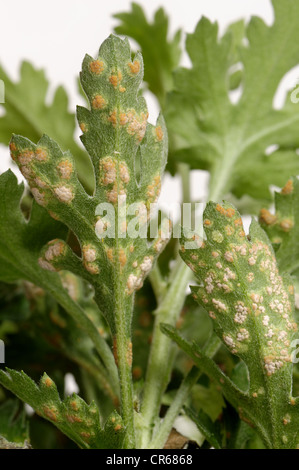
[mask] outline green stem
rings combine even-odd
[[[160,323],[166,323],[175,325],[185,301],[187,284],[192,278],[192,272],[180,258],[176,264],[176,271],[168,290],[156,311],[156,318],[153,333],[153,337],[149,359],[141,408],[141,412],[143,417],[144,427],[141,438],[141,447],[146,448],[151,440],[152,432],[156,419],[158,418],[163,394],[168,384],[172,367],[172,362],[173,350],[171,346],[171,341],[160,331]],[[216,201],[219,197],[219,193],[217,189],[211,189],[207,199]],[[187,185],[185,167],[183,171],[182,179],[184,197],[190,198],[187,194],[187,189],[183,187]],[[226,185],[223,181],[215,187],[220,189]]]
[[[131,322],[133,307],[133,296],[129,297],[125,295],[124,290],[119,283],[115,293],[115,321],[114,352],[115,360],[118,368],[120,388],[121,408],[121,412],[124,425],[126,429],[126,434],[124,444],[124,448],[130,449],[135,448],[135,436],[134,413],[133,392],[132,369],[132,352],[131,329]]]
[[[131,328],[133,312],[134,295],[128,296],[125,292],[125,286],[126,278],[124,278],[120,261],[116,265],[115,277],[114,280],[115,324],[112,330],[114,355],[118,370],[120,387],[121,409],[121,413],[126,432],[123,446],[128,449],[132,449],[136,447],[135,440],[134,408],[133,393],[132,366],[132,339]],[[121,182],[119,161],[124,149],[121,141],[119,126],[115,126],[115,140],[114,153],[118,160],[116,172],[117,193],[120,194]],[[121,244],[121,240],[118,235],[118,231],[116,229],[115,245],[116,259],[119,259]],[[118,117],[121,111],[121,104],[119,94],[117,92],[115,106]],[[114,62],[117,65],[117,51],[113,49],[112,54]],[[116,216],[118,221],[118,209],[117,207]]]
[[[116,394],[118,394],[118,382],[117,371],[111,350],[106,342],[102,337],[93,322],[88,317],[80,306],[76,302],[72,300],[64,289],[62,289],[61,285],[52,283],[51,286],[43,283],[41,279],[39,283],[34,280],[35,284],[36,283],[52,294],[57,301],[70,315],[80,326],[87,334],[91,339],[105,367],[106,374],[102,369],[100,372],[107,376],[107,379],[110,383]]]
[[[149,275],[149,278],[154,292],[157,302],[160,302],[161,300],[165,294],[167,286],[167,284],[163,278],[160,271],[157,262]]]
[[[163,448],[171,431],[175,420],[189,396],[192,388],[195,385],[203,372],[196,367],[194,365],[182,382],[171,405],[168,409],[166,414],[154,438],[150,443],[149,448],[156,449]],[[221,342],[217,336],[213,335],[207,346],[204,350],[209,357],[213,357],[219,349]]]
[[[180,266],[178,270],[176,278],[170,286],[166,294],[156,312],[156,316],[153,334],[153,338],[145,382],[144,394],[141,409],[144,425],[144,429],[141,440],[141,447],[146,448],[151,438],[152,430],[154,426],[156,418],[159,414],[160,407],[163,394],[169,381],[172,365],[171,357],[173,353],[172,341],[164,335],[160,329],[160,323],[166,322],[174,325],[177,320],[185,301],[187,283],[191,279],[192,275],[191,270],[187,268],[182,260],[179,260]]]
[[[201,371],[194,365],[182,382],[171,405],[168,410],[166,415],[157,433],[154,438],[150,443],[148,447],[151,449],[159,449],[163,448],[167,440],[173,426],[175,420],[181,410],[183,405],[188,397],[191,389],[197,382],[201,375]]]
[[[178,172],[181,178],[182,185],[182,201],[185,203],[191,202],[190,183],[190,168],[188,164],[179,162],[177,165]]]

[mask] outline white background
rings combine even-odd
[[[85,53],[96,55],[99,45],[113,30],[118,21],[112,18],[112,14],[130,10],[130,0],[30,0],[0,0],[0,16],[1,20],[0,33],[0,61],[12,79],[17,79],[20,62],[24,59],[31,61],[36,67],[45,69],[51,84],[48,100],[50,100],[55,87],[60,84],[64,85],[70,97],[70,110],[75,111],[75,105],[81,103],[75,80],[81,68],[81,63]],[[219,22],[221,32],[231,22],[243,17],[248,20],[253,15],[261,16],[269,25],[273,20],[273,10],[269,0],[149,0],[138,0],[150,18],[159,6],[163,6],[170,18],[170,29],[172,33],[181,27],[185,33],[193,31],[202,14]],[[166,175],[161,198],[164,203],[180,201],[180,189],[179,180]],[[193,199],[203,198],[206,190],[207,176],[201,171],[192,172],[191,185]],[[0,172],[4,171],[11,165],[7,149],[0,145]],[[155,119],[157,112],[156,101],[147,93],[151,121]],[[181,63],[188,65],[188,58],[184,53]]]

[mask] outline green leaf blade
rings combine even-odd
[[[104,431],[101,427],[99,411],[94,402],[87,406],[86,402],[75,394],[69,396],[62,402],[60,398],[55,384],[50,377],[44,374],[40,381],[39,385],[35,384],[24,372],[18,372],[7,368],[6,371],[0,370],[0,383],[15,394],[22,400],[27,403],[41,416],[49,421],[76,443],[80,448],[92,448],[96,449],[111,448],[116,448],[115,445],[121,446],[124,435],[124,430],[120,416],[114,413],[108,418]]]
[[[211,173],[210,198],[216,200],[228,193],[232,193],[239,198],[246,194],[256,199],[271,199],[269,188],[270,184],[281,185],[283,180],[299,172],[299,160],[296,150],[298,146],[298,106],[292,102],[289,92],[281,110],[274,109],[273,103],[279,84],[287,72],[297,65],[299,35],[296,20],[299,13],[296,1],[290,0],[284,3],[277,1],[273,2],[275,13],[275,23],[268,27],[260,18],[253,18],[245,29],[237,25],[237,32],[228,33],[218,38],[217,27],[204,18],[199,22],[194,33],[188,36],[187,49],[192,62],[192,69],[179,68],[175,75],[175,91],[168,96],[166,111],[166,119],[174,144],[172,158],[189,162],[192,168],[208,169]],[[236,61],[241,72],[240,91],[241,97],[236,103],[232,103],[229,97],[232,61]],[[282,173],[277,171],[278,163],[282,158],[286,164]],[[278,151],[268,155],[268,149],[274,145],[278,146]],[[235,41],[239,46],[236,54]]]
[[[80,175],[80,179],[88,190],[92,190],[92,176],[90,162],[84,150],[76,143],[74,135],[75,129],[75,115],[69,112],[68,97],[65,90],[62,86],[58,87],[55,91],[52,103],[46,104],[46,96],[48,92],[49,83],[43,70],[36,70],[29,62],[25,61],[21,64],[20,74],[20,78],[18,82],[13,82],[0,65],[0,77],[5,81],[5,103],[3,106],[5,113],[0,119],[0,142],[6,145],[9,143],[12,133],[26,135],[30,140],[35,141],[39,140],[44,132],[51,135],[63,146],[65,150],[70,150],[75,156],[78,169]]]
[[[292,340],[297,327],[293,315],[294,308],[293,289],[289,275],[280,275],[272,246],[266,234],[255,220],[252,221],[248,238],[245,235],[240,215],[231,204],[225,202],[221,204],[209,203],[204,212],[204,224],[207,240],[185,240],[182,250],[183,259],[195,273],[200,286],[192,289],[194,297],[208,312],[214,323],[215,331],[230,351],[244,360],[249,372],[248,404],[238,405],[241,418],[244,414],[256,425],[268,446],[273,446],[294,445],[295,436],[291,432],[291,426],[285,429],[283,425],[291,415],[296,423],[296,416],[292,405]],[[261,411],[261,407],[268,409],[270,413]],[[281,435],[286,436],[281,441]]]

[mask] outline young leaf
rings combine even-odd
[[[114,17],[122,22],[114,28],[117,34],[125,35],[130,37],[137,41],[140,46],[146,67],[145,68],[144,79],[148,84],[149,88],[157,97],[162,107],[163,106],[166,93],[173,89],[173,81],[172,72],[178,65],[181,53],[180,47],[181,31],[177,31],[172,39],[168,40],[168,18],[163,8],[159,8],[155,13],[152,24],[148,21],[141,6],[133,2],[131,11],[129,12],[115,14]]]
[[[30,448],[29,429],[24,408],[19,414],[19,404],[18,400],[6,400],[0,407],[0,449],[11,449]]]
[[[275,249],[275,254],[280,268],[283,272],[287,272],[291,274],[299,268],[299,246],[298,239],[299,235],[298,231],[299,221],[299,182],[297,178],[293,177],[286,184],[279,193],[275,192],[275,214],[270,213],[267,209],[262,209],[260,212],[259,222],[268,235]]]
[[[280,110],[273,109],[273,101],[278,85],[286,73],[297,64],[299,33],[297,22],[299,11],[299,4],[294,0],[281,1],[273,0],[275,15],[275,23],[269,27],[259,18],[253,17],[246,29],[247,46],[243,45],[240,50],[240,59],[242,66],[242,94],[237,104],[232,104],[229,98],[229,72],[231,65],[231,40],[228,34],[218,40],[218,26],[204,17],[199,22],[194,33],[187,36],[186,48],[193,65],[191,69],[180,68],[175,74],[175,91],[169,97],[166,108],[166,118],[168,127],[172,134],[176,134],[175,143],[178,159],[185,160],[196,168],[209,169],[211,173],[210,198],[215,199],[231,190],[238,198],[247,193],[257,199],[266,198],[270,199],[269,184],[283,185],[286,179],[299,171],[299,158],[295,151],[298,146],[298,127],[299,117],[298,106],[287,97],[284,107]],[[270,154],[265,150],[272,145],[276,145],[280,148],[275,152]],[[281,160],[287,163],[281,166]]]
[[[192,289],[194,297],[206,310],[214,322],[215,331],[230,351],[240,357],[248,368],[250,381],[247,393],[248,403],[241,406],[240,414],[245,413],[258,429],[269,447],[292,447],[297,445],[297,432],[293,431],[297,421],[295,407],[296,401],[291,397],[292,385],[291,342],[297,326],[293,317],[293,287],[288,276],[280,276],[272,247],[265,233],[253,219],[248,240],[245,235],[240,214],[228,203],[219,204],[209,203],[204,211],[204,224],[207,240],[202,242],[197,241],[197,248],[190,247],[190,239],[182,248],[182,258],[194,272],[201,285]],[[225,386],[231,394],[231,385],[225,382]],[[210,372],[217,375],[210,364]],[[198,365],[202,359],[197,359]],[[232,393],[232,399],[237,403]]]
[[[60,142],[61,146],[65,149],[69,149],[75,156],[80,179],[85,186],[89,190],[93,187],[92,180],[92,171],[89,160],[85,152],[75,141],[74,135],[75,129],[75,116],[68,111],[68,97],[62,85],[56,89],[53,100],[51,104],[46,104],[46,96],[48,91],[49,85],[43,70],[37,70],[28,62],[24,61],[21,66],[19,83],[13,82],[0,65],[0,78],[5,82],[5,104],[2,106],[6,113],[0,117],[0,142],[7,146],[13,132],[18,134],[25,135],[34,141],[39,140],[43,133],[47,133]]]
[[[6,371],[0,370],[0,383],[33,408],[38,414],[52,423],[77,444],[80,448],[92,448],[96,449],[119,448],[121,447],[125,431],[122,422],[121,417],[115,412],[110,416],[102,429],[98,408],[94,402],[89,405],[83,400],[75,394],[69,396],[62,402],[60,398],[55,384],[51,378],[44,374],[40,381],[39,386],[34,382],[23,372],[18,372],[7,368]]]

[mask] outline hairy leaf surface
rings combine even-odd
[[[0,383],[33,408],[39,415],[53,423],[59,429],[77,444],[80,448],[91,448],[98,449],[117,448],[121,447],[124,434],[121,417],[115,412],[107,419],[103,429],[100,420],[99,410],[94,402],[89,405],[78,396],[74,394],[61,401],[55,384],[50,377],[44,374],[40,381],[39,386],[34,382],[23,372],[18,372],[7,368],[6,371],[0,370]]]
[[[281,191],[275,193],[275,213],[273,214],[266,209],[261,209],[259,220],[261,225],[267,233],[274,247],[277,260],[281,270],[293,274],[298,270],[299,264],[299,235],[298,231],[299,223],[299,182],[297,178],[293,177],[286,184]]]
[[[177,335],[176,339],[194,359],[223,384],[223,389],[230,401],[237,407],[241,417],[248,419],[256,426],[268,446],[273,447],[296,446],[297,433],[293,427],[297,424],[296,409],[297,400],[291,397],[292,389],[292,340],[297,327],[293,317],[293,287],[288,277],[280,274],[271,244],[265,233],[253,219],[247,240],[240,215],[229,203],[218,204],[208,203],[204,213],[204,224],[207,240],[202,241],[198,238],[186,239],[182,248],[182,258],[194,272],[200,284],[192,289],[194,297],[206,310],[213,321],[215,330],[228,349],[243,360],[247,367],[249,378],[249,386],[247,391],[241,391],[225,377],[221,377],[215,368],[215,364],[203,354],[196,346],[189,345]]]

